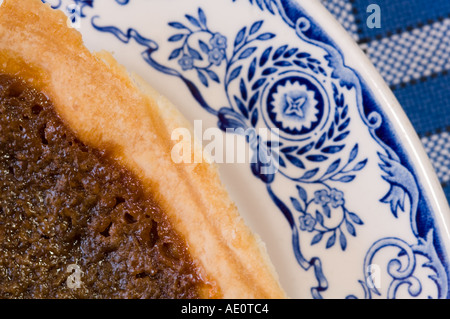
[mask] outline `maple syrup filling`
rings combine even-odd
[[[42,93],[31,87],[21,80],[4,74],[0,74],[0,298],[198,298],[203,283],[188,253],[186,244],[171,227],[164,213],[132,174],[109,158],[106,153],[82,144],[57,115],[50,100]]]

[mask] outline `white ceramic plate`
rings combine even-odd
[[[200,120],[199,136],[204,138],[204,147],[213,143],[204,134],[215,134],[218,130],[239,129],[250,134],[241,139],[256,156],[242,163],[219,164],[223,180],[248,224],[264,241],[285,290],[293,298],[449,298],[450,262],[449,207],[417,136],[398,103],[374,68],[344,30],[317,1],[263,0],[62,0],[48,0],[54,7],[64,11],[83,35],[89,49],[111,51],[119,62],[142,77],[179,107],[190,121]],[[273,135],[264,137],[263,131],[271,127]]]

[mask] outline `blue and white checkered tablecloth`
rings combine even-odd
[[[448,200],[450,201],[450,16],[450,0],[320,0],[352,36],[379,71],[396,96],[416,130],[436,171]],[[380,21],[380,25],[370,28],[367,22],[373,12],[371,4],[378,5]]]

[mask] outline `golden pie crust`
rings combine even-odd
[[[186,242],[190,254],[201,271],[203,278],[213,288],[203,292],[203,298],[286,298],[285,294],[278,281],[277,276],[262,243],[244,222],[221,181],[216,167],[205,160],[201,163],[191,164],[175,164],[171,158],[171,150],[176,142],[170,139],[173,128],[189,127],[189,123],[172,104],[136,76],[131,76],[107,52],[92,54],[84,45],[80,33],[67,25],[67,18],[62,12],[52,9],[38,0],[5,0],[0,9],[0,72],[20,77],[45,93],[51,99],[57,113],[82,142],[93,147],[107,151],[109,155],[137,176],[147,190],[152,193],[174,227]],[[197,148],[195,156],[206,156]]]

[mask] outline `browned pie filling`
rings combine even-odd
[[[162,211],[136,178],[101,151],[83,144],[61,121],[48,98],[19,79],[0,73],[0,297],[5,298],[197,298],[203,283],[187,251],[186,245],[170,226]],[[68,283],[69,276],[75,275],[70,270],[70,264],[82,271],[80,288],[75,288]]]

